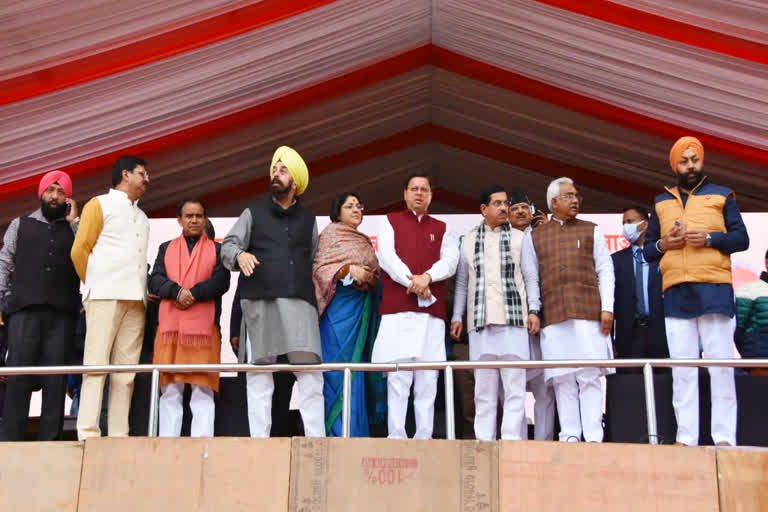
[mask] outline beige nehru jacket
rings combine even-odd
[[[484,245],[485,257],[484,263],[485,279],[486,325],[506,325],[507,323],[501,274],[500,245],[502,232],[500,226],[492,230],[486,226]],[[468,331],[475,330],[474,319],[475,291],[476,287],[476,271],[474,263],[474,251],[477,232],[473,231],[464,237],[461,248],[468,265],[468,276],[467,315]],[[514,269],[514,281],[523,303],[523,318],[527,318],[527,305],[525,288],[520,265],[520,258],[523,236],[523,232],[515,229],[510,229],[510,247]]]

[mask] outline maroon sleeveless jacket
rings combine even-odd
[[[405,211],[388,214],[387,218],[394,231],[394,244],[397,255],[408,267],[414,275],[422,274],[431,268],[440,258],[440,251],[447,224],[427,215],[422,216],[421,223],[411,211]],[[406,288],[391,279],[387,273],[382,272],[382,298],[379,310],[381,315],[412,311],[428,314],[446,320],[446,306],[444,282],[432,282],[429,287],[437,301],[428,308],[419,308],[416,295],[406,293]]]

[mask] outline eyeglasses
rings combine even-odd
[[[556,197],[561,198],[571,201],[575,199],[579,202],[583,202],[583,196],[579,194],[573,193],[562,194]]]
[[[357,209],[361,211],[364,211],[364,205],[360,204],[348,204],[343,206],[344,209],[349,210]]]
[[[426,187],[410,187],[408,190],[412,193],[418,193],[420,192],[424,194],[427,194],[431,192],[431,189]]]
[[[144,178],[145,179],[149,179],[149,174],[148,172],[144,170],[135,169],[131,172],[133,172],[141,174]]]
[[[514,202],[510,200],[506,201],[497,200],[489,203],[489,205],[498,208],[504,205],[509,206],[507,207],[512,207],[519,204],[520,206],[517,208],[523,209],[530,210],[530,206],[526,203],[520,203]]]

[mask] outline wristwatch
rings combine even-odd
[[[531,309],[530,311],[529,309],[529,314],[533,314],[540,317],[540,310],[536,309]]]
[[[712,234],[708,233],[706,235],[706,241],[705,243],[706,247],[711,247],[712,239],[711,235]]]

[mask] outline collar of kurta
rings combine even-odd
[[[130,200],[128,196],[125,192],[112,188],[109,190],[109,194],[123,197],[130,202]],[[136,201],[131,202],[132,206],[136,207],[138,205],[139,199],[134,200]]]
[[[293,203],[286,209],[283,208],[271,194],[268,200],[271,208],[273,212],[279,216],[288,216],[296,214],[300,207],[300,200],[298,196],[295,197]]]
[[[415,212],[416,211],[411,211],[409,210],[416,218],[419,223],[421,223],[427,216],[428,218],[428,213],[425,213],[420,215]]]
[[[552,216],[551,220],[556,221],[562,225],[566,223],[571,223],[577,220],[577,218],[575,217],[571,219],[569,219],[565,221]]]

